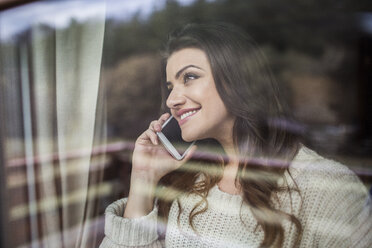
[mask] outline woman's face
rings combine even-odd
[[[208,138],[214,138],[221,142],[225,142],[225,139],[231,139],[232,135],[232,130],[235,118],[228,112],[217,91],[207,56],[202,50],[195,48],[186,48],[175,52],[168,58],[166,70],[167,82],[167,86],[170,91],[166,104],[171,110],[172,115],[176,118],[180,125],[182,132],[182,136],[185,141],[190,141]]]

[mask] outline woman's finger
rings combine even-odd
[[[168,113],[164,113],[166,114],[161,115],[159,119],[151,122],[148,129],[143,133],[139,136],[138,140],[139,142],[144,144],[149,141],[154,145],[158,145],[159,144],[157,134],[156,136],[156,132],[160,132],[161,131],[161,127],[165,121],[169,118],[170,114]]]
[[[162,126],[165,122],[170,116],[170,114],[169,113],[165,113],[161,115],[157,122],[156,124],[155,122],[155,131],[160,132],[162,127]]]
[[[164,113],[166,114],[161,115],[158,120],[155,120],[150,123],[149,128],[150,129],[154,131],[155,132],[160,132],[162,127],[162,126],[167,119],[168,119],[170,115],[169,113]]]
[[[158,121],[156,120],[155,120],[151,122],[149,126],[149,129],[155,131],[156,133],[155,126],[156,125]]]
[[[158,138],[156,134],[153,130],[152,130],[149,129],[145,131],[145,133],[147,136],[151,141],[154,145],[158,145]]]
[[[148,129],[140,135],[137,140],[136,143],[144,145],[149,145],[149,142],[155,145],[159,144],[158,143],[157,134],[156,136],[155,132],[150,129]]]

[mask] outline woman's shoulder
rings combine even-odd
[[[329,183],[329,181],[337,182],[338,181],[351,181],[362,184],[360,180],[356,174],[345,165],[332,159],[323,157],[314,151],[304,146],[299,150],[299,151],[293,160],[289,168],[289,170],[293,178],[297,178],[297,180],[314,180],[318,183],[321,183],[320,180],[324,180],[324,183]],[[316,180],[318,178],[319,180]]]
[[[304,146],[298,153],[291,165],[289,169],[290,175],[287,174],[288,180],[292,180],[300,191],[302,206],[300,218],[306,225],[304,230],[313,230],[322,242],[320,246],[326,247],[333,242],[340,242],[345,239],[345,242],[360,243],[370,243],[372,238],[369,230],[372,226],[371,218],[372,210],[371,200],[368,191],[356,174],[345,165],[331,159],[325,158]],[[343,237],[342,239],[336,237]]]
[[[289,173],[286,173],[286,178],[289,185],[298,188],[302,196],[304,201],[311,201],[316,200],[318,203],[322,198],[325,202],[325,204],[330,204],[329,200],[336,199],[352,202],[364,202],[368,199],[369,195],[368,191],[357,175],[345,165],[331,159],[325,158],[309,148],[302,147],[292,162],[289,168]]]
[[[369,195],[368,191],[357,175],[345,165],[331,159],[325,158],[321,156],[314,151],[306,147],[302,147],[292,162],[289,169],[289,175],[287,172],[287,180],[291,186],[295,185],[301,193],[302,198],[304,202],[315,202],[324,204],[325,206],[341,204],[351,205],[357,203],[360,205],[364,205],[369,200]]]

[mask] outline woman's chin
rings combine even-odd
[[[191,134],[187,134],[183,132],[182,133],[182,139],[187,142],[192,142],[198,139],[197,138],[196,136]]]

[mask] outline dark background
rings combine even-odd
[[[145,18],[140,11],[125,21],[118,18],[107,18],[103,57],[103,82],[107,91],[107,102],[109,135],[113,138],[135,139],[147,126],[150,121],[158,117],[160,104],[159,52],[163,47],[169,32],[178,27],[191,22],[201,23],[206,22],[221,21],[235,24],[246,30],[258,43],[263,51],[278,81],[287,87],[288,91],[282,92],[291,100],[293,113],[297,122],[294,125],[293,132],[298,132],[303,138],[303,142],[320,152],[336,154],[338,153],[361,156],[368,156],[372,152],[371,131],[372,127],[371,80],[371,25],[367,26],[367,21],[371,22],[371,2],[366,0],[354,1],[349,0],[335,1],[292,1],[284,0],[272,1],[252,0],[248,1],[236,0],[219,0],[213,1],[197,0],[188,5],[182,5],[176,1],[168,0],[162,9],[156,9]]]

